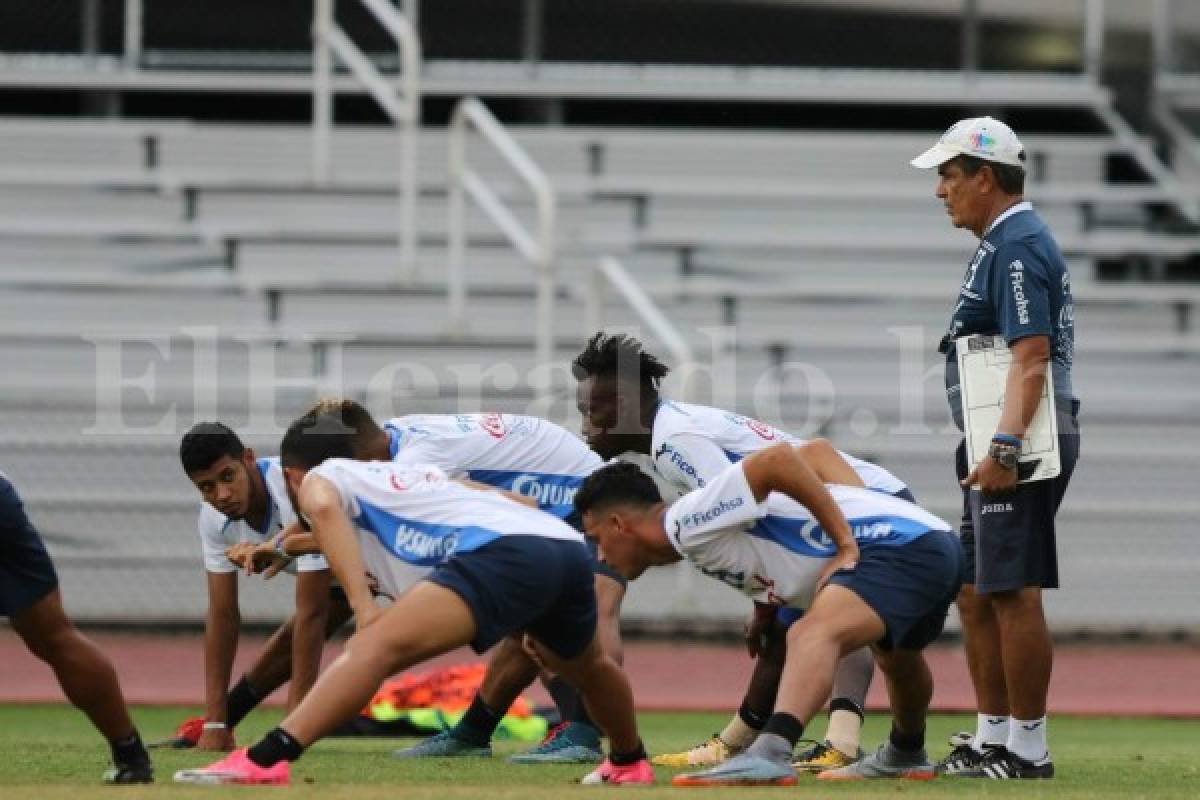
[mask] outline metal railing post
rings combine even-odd
[[[553,362],[554,334],[553,316],[556,291],[556,194],[547,176],[512,137],[482,102],[473,97],[465,97],[457,104],[451,118],[448,148],[448,313],[451,332],[462,334],[466,328],[464,261],[466,247],[465,202],[468,195],[534,269],[536,298],[535,329],[535,357],[539,368],[535,374],[548,376],[536,388],[538,402],[546,403],[550,400],[552,387],[548,369]],[[466,157],[466,136],[469,125],[487,141],[533,193],[537,210],[537,233],[533,237],[483,179],[471,170]]]
[[[417,202],[420,188],[418,177],[418,138],[421,127],[421,104],[419,88],[421,57],[420,42],[414,17],[409,23],[411,30],[407,45],[400,44],[399,51],[403,73],[401,77],[406,112],[404,116],[402,139],[400,147],[400,178],[403,195],[398,209],[400,228],[400,251],[402,280],[411,281],[417,277]]]
[[[329,42],[330,33],[333,25],[335,0],[316,0],[313,25],[313,113],[312,178],[316,184],[327,184],[330,179],[330,153],[332,118],[332,54]]]
[[[552,192],[538,192],[537,196],[539,247],[537,299],[537,343],[535,357],[538,364],[550,375],[548,369],[554,360],[554,315],[556,287],[556,202]],[[541,399],[548,402],[551,387],[547,376],[547,384],[541,388]]]
[[[399,77],[396,83],[387,80],[371,60],[335,22],[335,0],[315,0],[313,31],[313,139],[312,170],[314,182],[327,185],[331,178],[331,143],[333,122],[334,58],[338,58],[367,90],[397,127],[399,138],[397,145],[397,243],[400,264],[398,278],[400,283],[410,283],[417,275],[416,206],[419,194],[417,148],[421,117],[420,84],[421,46],[415,25],[388,0],[359,0],[397,44]]]
[[[447,207],[448,211],[447,224],[448,257],[447,278],[449,330],[456,335],[462,335],[466,331],[464,266],[465,256],[465,204],[463,180],[465,172],[465,142],[467,121],[464,108],[461,104],[455,108],[450,122],[448,134],[448,170],[449,174]]]
[[[1099,82],[1102,76],[1105,27],[1104,12],[1104,0],[1084,0],[1083,50],[1084,60],[1084,71],[1092,79]]]
[[[126,68],[131,69],[136,69],[140,66],[143,46],[143,0],[125,0],[124,12],[123,61]]]
[[[1156,77],[1170,72],[1174,68],[1171,23],[1172,13],[1170,0],[1153,0],[1151,26],[1154,73]]]
[[[973,78],[977,75],[980,65],[980,29],[981,25],[979,4],[979,0],[963,0],[961,54],[961,67],[966,75]]]

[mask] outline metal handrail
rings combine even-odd
[[[466,251],[465,200],[469,196],[536,271],[535,355],[537,366],[546,369],[553,361],[553,309],[556,290],[555,259],[556,193],[548,177],[479,99],[467,96],[457,104],[450,120],[448,150],[448,314],[451,333],[462,334],[466,329],[466,289],[464,272]],[[532,192],[537,208],[537,230],[531,234],[487,183],[467,162],[466,144],[468,129],[474,129],[489,143]],[[548,400],[551,387],[548,379],[536,387],[540,400]]]
[[[123,47],[123,59],[125,67],[129,69],[136,69],[140,67],[143,45],[143,0],[126,0],[124,12]]]
[[[649,296],[615,257],[604,257],[593,268],[585,301],[585,336],[590,336],[603,328],[603,311],[607,285],[614,287],[630,307],[667,349],[676,365],[674,372],[680,377],[679,396],[685,401],[695,400],[694,378],[698,373],[698,364],[691,347]]]
[[[417,139],[420,123],[420,77],[421,47],[418,35],[410,20],[386,0],[359,0],[396,42],[401,66],[400,84],[394,87],[334,20],[335,0],[315,0],[313,31],[313,134],[312,169],[314,182],[327,185],[330,179],[333,114],[333,56],[337,56],[382,108],[399,131],[398,222],[398,243],[400,251],[400,281],[410,283],[417,275],[416,255]]]

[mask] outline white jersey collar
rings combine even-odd
[[[984,238],[988,235],[1001,223],[1012,216],[1018,213],[1028,211],[1032,211],[1033,207],[1031,201],[1022,201],[1010,207],[1000,214],[991,224],[984,233]]]

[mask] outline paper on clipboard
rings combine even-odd
[[[968,462],[972,471],[986,455],[1001,416],[1008,372],[1012,357],[1003,337],[977,334],[958,338],[956,344]],[[1019,484],[1058,476],[1061,469],[1051,369],[1047,369],[1043,392],[1036,411],[1023,439],[1018,466]]]

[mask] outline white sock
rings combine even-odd
[[[745,723],[737,713],[718,736],[721,740],[734,751],[742,751],[751,745],[759,735],[759,731],[752,728]]]
[[[1012,719],[1006,746],[1009,751],[1023,759],[1036,763],[1044,760],[1049,756],[1046,731],[1048,719],[1044,716],[1036,720],[1022,720]]]
[[[826,740],[836,749],[848,756],[855,757],[860,745],[860,736],[863,720],[859,715],[851,711],[839,709],[830,713],[829,721],[826,731]]]
[[[977,714],[977,726],[976,733],[971,745],[976,752],[983,752],[985,745],[1003,745],[1009,741],[1010,731],[1010,717],[1006,716],[983,714]]]

